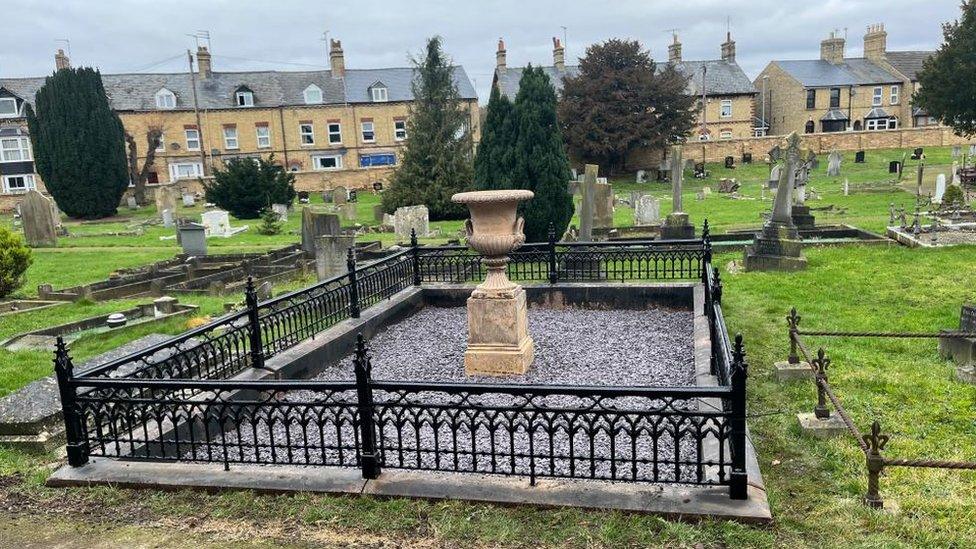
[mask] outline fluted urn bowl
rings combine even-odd
[[[519,202],[532,199],[535,193],[525,190],[493,190],[457,193],[452,196],[453,202],[467,205],[471,214],[466,226],[468,246],[485,256],[488,273],[486,280],[478,289],[485,291],[498,291],[509,290],[515,287],[505,276],[504,268],[508,261],[507,254],[521,246],[525,240],[523,229],[524,220],[517,215],[517,206]]]

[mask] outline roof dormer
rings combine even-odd
[[[372,102],[385,102],[389,101],[389,95],[388,88],[382,81],[377,81],[368,88],[370,98]]]
[[[162,88],[156,92],[155,97],[156,108],[164,110],[171,110],[176,108],[177,104],[177,99],[175,94],[171,91],[165,88]]]
[[[235,105],[238,107],[254,107],[254,92],[246,86],[241,85],[235,90]]]
[[[305,104],[319,104],[323,103],[323,93],[321,88],[314,84],[310,84],[303,92],[304,100]]]
[[[6,88],[0,87],[0,118],[17,118],[22,116],[23,102],[20,98],[7,90]]]

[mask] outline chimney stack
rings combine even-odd
[[[736,46],[735,41],[732,40],[730,30],[727,34],[727,39],[721,46],[721,59],[726,62],[733,63],[735,62],[736,52]]]
[[[553,37],[553,58],[554,66],[557,71],[565,71],[565,51],[563,46],[558,38]]]
[[[668,49],[669,55],[669,62],[674,63],[680,63],[682,59],[681,43],[679,41],[677,33],[673,33],[673,43],[669,45]]]
[[[864,57],[873,61],[879,61],[885,59],[886,49],[886,44],[887,34],[885,30],[884,24],[876,24],[867,26],[867,32],[864,37]]]
[[[504,72],[507,68],[507,54],[504,42],[500,37],[498,43],[496,54],[496,69],[500,72]]]
[[[843,62],[844,58],[845,39],[835,35],[835,32],[831,32],[829,37],[821,42],[821,60],[834,64],[838,64]]]
[[[56,70],[66,69],[70,68],[70,61],[68,57],[64,52],[63,49],[58,49],[55,58],[55,62]]]
[[[345,73],[344,53],[341,45],[341,41],[330,39],[330,64],[332,77],[336,78],[340,78],[344,77]]]
[[[211,55],[206,46],[199,46],[197,53],[198,75],[201,80],[206,80],[212,77],[212,66]]]

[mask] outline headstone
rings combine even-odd
[[[288,218],[288,205],[284,204],[272,204],[272,211],[277,215],[279,222],[286,222]]]
[[[952,165],[952,184],[957,186],[961,184],[961,179],[959,171],[959,163],[955,160]]]
[[[613,203],[614,197],[611,184],[606,183],[597,183],[594,187],[594,213],[593,224],[594,228],[613,228],[613,214],[614,210]]]
[[[354,203],[358,201],[358,192],[356,189],[352,189],[348,191],[348,201]]]
[[[650,195],[641,195],[636,200],[634,211],[634,224],[638,226],[645,226],[658,223],[660,219],[660,203],[657,199]]]
[[[849,196],[849,179],[847,178],[846,177],[843,186],[843,192],[844,196]]]
[[[195,207],[195,195],[188,193],[182,193],[182,203],[184,207]]]
[[[256,287],[255,291],[258,301],[266,301],[272,297],[272,285],[271,281],[264,281]]]
[[[168,228],[175,226],[175,217],[173,211],[169,209],[165,209],[161,211],[162,222],[163,226]]]
[[[138,204],[134,196],[132,195],[127,195],[126,198],[126,202],[128,209],[133,210],[139,209],[138,208]]]
[[[705,200],[705,195],[703,191],[699,190],[696,194],[696,200],[701,201]]]
[[[323,202],[324,203],[328,204],[333,203],[334,192],[331,190],[326,190],[322,192],[322,196]]]
[[[373,191],[378,193],[383,191],[384,189],[383,183],[381,181],[377,181],[372,184]]]
[[[36,247],[57,246],[57,220],[54,214],[53,201],[45,197],[39,192],[33,189],[27,192],[21,204],[21,218],[26,241],[29,246]]]
[[[383,213],[382,224],[383,227],[388,227],[391,231],[394,226],[395,218],[393,214]]]
[[[347,262],[348,250],[354,246],[355,235],[324,235],[317,238],[315,244],[315,257],[316,277],[320,281],[347,273]]]
[[[667,217],[661,228],[661,238],[666,240],[693,238],[695,230],[694,226],[690,224],[688,214],[683,211],[682,198],[684,163],[682,157],[682,145],[672,145],[670,159],[672,187],[672,212]]]
[[[637,183],[645,183],[647,182],[646,171],[644,170],[639,170],[636,172],[635,181]]]
[[[768,182],[768,187],[771,189],[776,189],[778,185],[781,175],[782,165],[777,163],[773,165],[770,174]]]
[[[308,204],[310,201],[310,193],[307,191],[298,191],[297,193],[299,204]]]
[[[582,198],[580,214],[580,229],[579,240],[585,242],[589,242],[593,240],[593,236],[592,232],[593,226],[595,207],[594,203],[595,199],[595,187],[597,183],[598,173],[598,166],[593,164],[586,164],[585,167],[581,189]]]
[[[398,207],[394,214],[394,231],[397,238],[405,241],[410,239],[411,229],[413,229],[418,237],[427,237],[429,233],[429,215],[428,208],[424,205]]]
[[[744,152],[742,155],[742,163],[745,164],[751,164],[753,159],[752,154],[751,152]]]
[[[201,223],[205,229],[207,236],[227,236],[231,234],[229,215],[228,211],[220,210],[212,210],[204,212],[201,216]]]
[[[170,296],[162,296],[153,300],[154,311],[156,315],[162,315],[171,314],[176,311],[176,306],[178,303],[178,299]]]
[[[923,158],[924,157],[924,153],[923,148],[919,147],[914,149],[912,154],[911,159],[915,160],[919,160]]]
[[[349,198],[348,190],[342,186],[337,186],[332,189],[332,198],[334,203],[338,205],[346,204],[348,202]]]
[[[864,163],[865,161],[865,151],[861,150],[855,152],[855,157],[854,162],[857,163]]]
[[[711,188],[709,186],[706,186],[702,187],[701,192],[703,196],[710,196],[712,192]]]
[[[206,229],[204,225],[195,223],[185,223],[178,228],[179,236],[179,240],[182,247],[183,253],[189,256],[207,256]]]
[[[827,175],[831,177],[837,177],[841,174],[841,169],[842,155],[838,151],[834,151],[829,154],[828,159]]]
[[[932,199],[934,203],[941,203],[946,190],[946,174],[941,173],[937,175],[936,181],[935,192]]]
[[[900,173],[900,164],[902,164],[898,161],[890,161],[889,164],[889,173],[891,174],[895,174]]]
[[[970,144],[969,147],[969,156],[971,157],[976,156],[976,144]]]
[[[726,169],[733,169],[735,166],[734,157],[732,156],[726,156],[724,160],[724,165]]]
[[[961,146],[957,145],[952,147],[951,152],[951,156],[953,159],[957,159],[961,157],[962,151]]]
[[[350,221],[355,221],[357,218],[357,208],[356,203],[346,203],[339,206],[340,212],[343,220]]]
[[[310,207],[306,206],[302,210],[301,244],[303,251],[309,254],[315,254],[315,242],[320,236],[327,235],[338,235],[341,231],[341,223],[337,214],[315,210]]]
[[[372,207],[373,217],[374,221],[378,223],[382,223],[384,216],[384,210],[382,204],[377,204]]]
[[[161,214],[165,210],[176,211],[176,196],[177,190],[170,185],[157,186],[154,192],[156,211]]]

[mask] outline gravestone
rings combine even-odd
[[[220,210],[212,210],[204,212],[201,216],[201,223],[205,229],[207,236],[227,236],[231,234],[229,215],[228,211]]]
[[[175,213],[177,205],[176,202],[176,196],[177,190],[170,185],[166,185],[162,186],[158,186],[155,190],[154,195],[156,211],[162,213],[165,209]]]
[[[865,151],[861,150],[856,152],[854,162],[857,163],[864,163],[865,161]]]
[[[163,226],[168,228],[175,226],[175,216],[172,210],[168,209],[164,209],[161,213],[162,222]]]
[[[962,152],[961,146],[956,145],[952,147],[951,152],[951,156],[953,159],[957,159],[961,156]]]
[[[843,186],[843,195],[845,196],[849,196],[849,179],[847,178],[846,177]]]
[[[752,154],[751,152],[744,152],[742,155],[742,163],[745,164],[751,164],[753,159]]]
[[[732,156],[726,156],[724,160],[724,167],[727,169],[734,169],[735,165],[734,157]]]
[[[405,241],[410,239],[411,234],[411,230],[415,230],[417,237],[423,238],[429,236],[429,213],[428,208],[424,205],[398,207],[394,214],[394,231],[397,238]]]
[[[924,157],[924,153],[923,148],[919,147],[914,149],[912,154],[911,159],[915,160],[919,160],[923,158]]]
[[[308,204],[310,201],[310,193],[307,191],[298,191],[297,194],[298,200],[300,204]]]
[[[827,175],[833,177],[838,177],[841,172],[841,168],[842,156],[838,151],[834,151],[829,154],[828,159]]]
[[[57,245],[57,231],[58,221],[56,217],[53,201],[47,198],[37,191],[33,189],[28,191],[20,205],[22,223],[27,245],[33,247],[51,247]]]
[[[952,185],[961,185],[961,179],[959,171],[959,163],[955,160],[952,165]]]
[[[339,210],[343,219],[349,221],[355,221],[357,218],[357,207],[355,203],[349,202],[339,206]]]
[[[192,223],[185,223],[178,228],[179,236],[179,240],[182,247],[183,253],[189,256],[207,256],[206,228],[202,224]]]
[[[647,181],[646,171],[644,170],[638,170],[636,173],[635,179],[635,183],[646,183]]]
[[[284,204],[272,204],[272,211],[277,215],[279,222],[286,222],[288,218],[288,205]]]
[[[126,204],[129,210],[134,210],[138,209],[138,204],[134,196],[132,195],[127,195],[126,198]]]
[[[348,191],[348,202],[355,203],[358,201],[358,192],[356,189],[352,189]]]
[[[307,254],[314,255],[316,252],[316,241],[320,236],[327,235],[339,235],[341,231],[341,223],[337,214],[315,210],[307,206],[302,208],[301,247]]]
[[[694,238],[694,226],[690,224],[688,214],[683,211],[682,199],[684,163],[682,157],[682,145],[672,145],[671,150],[670,162],[671,168],[672,190],[672,213],[668,215],[661,229],[661,239],[679,239]]]
[[[614,210],[613,203],[614,197],[612,187],[609,183],[597,183],[594,187],[594,209],[593,224],[594,228],[613,228],[613,214]]]
[[[937,175],[936,181],[935,192],[933,196],[932,201],[936,203],[941,203],[946,190],[946,175],[941,173]]]
[[[976,144],[970,144],[969,147],[969,156],[972,157],[976,156]]]
[[[597,183],[598,173],[598,166],[593,164],[586,164],[583,177],[581,184],[581,191],[582,197],[580,213],[580,230],[579,241],[589,242],[593,240],[592,228],[593,229],[595,207],[594,203],[595,199],[595,187]]]
[[[895,174],[900,173],[900,165],[901,165],[900,161],[890,161],[889,163],[889,167],[888,169],[890,174]]]
[[[195,207],[195,195],[188,193],[182,193],[182,203],[184,207]]]
[[[768,187],[771,189],[776,189],[778,185],[781,175],[782,165],[778,164],[774,164],[770,172],[768,183]]]
[[[374,221],[378,223],[382,223],[384,219],[384,215],[385,213],[382,204],[377,204],[372,207],[373,217]]]
[[[383,183],[381,181],[377,181],[372,184],[372,185],[374,192],[378,193],[383,191],[384,189]]]
[[[345,187],[341,186],[337,186],[332,189],[332,202],[338,205],[342,205],[347,203],[349,198],[348,191]]]
[[[355,235],[324,235],[318,237],[315,242],[315,263],[317,280],[321,281],[333,277],[344,274],[348,271],[347,258],[349,249],[355,245]]]

